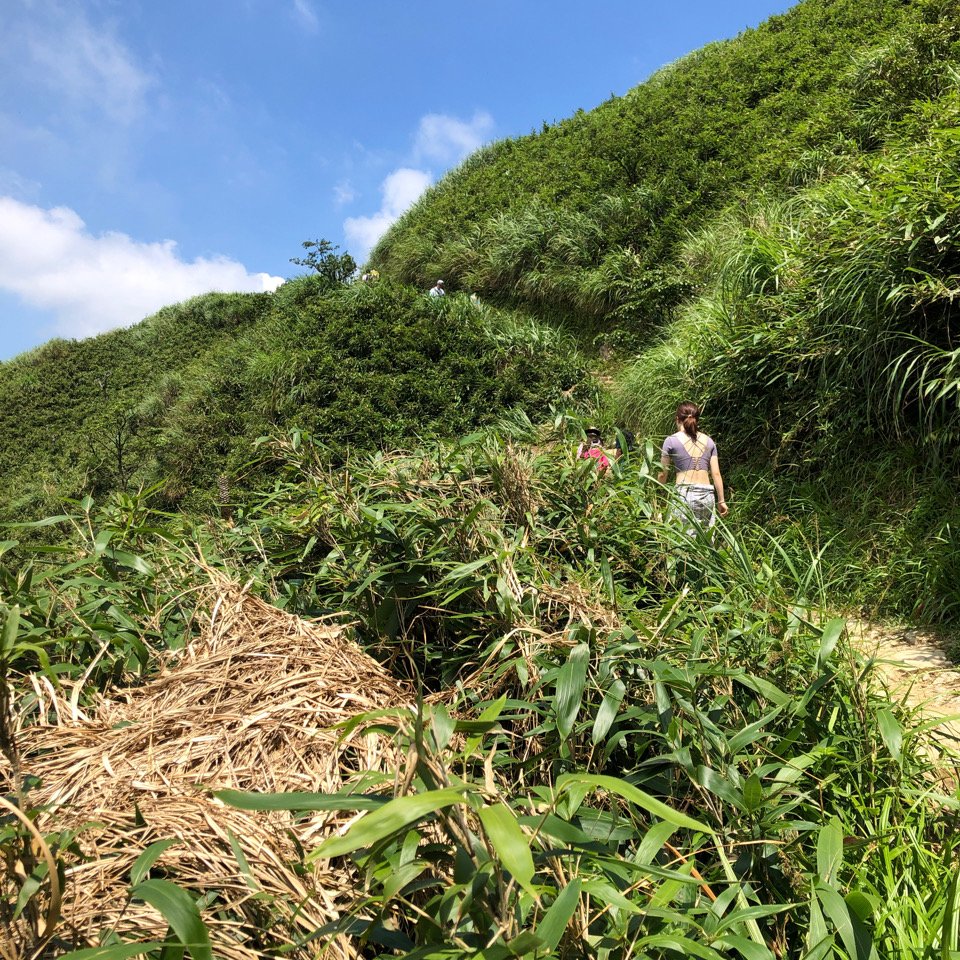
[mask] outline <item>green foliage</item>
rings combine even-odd
[[[288,607],[311,612],[340,608],[358,619],[361,640],[443,696],[417,708],[351,720],[344,734],[365,728],[393,733],[408,761],[395,782],[349,831],[322,844],[312,858],[349,857],[361,873],[353,904],[320,937],[347,932],[380,956],[397,949],[420,956],[569,956],[587,948],[612,955],[725,957],[930,955],[949,941],[952,862],[957,847],[949,801],[931,791],[912,718],[862,685],[840,619],[815,625],[808,612],[827,595],[818,559],[746,525],[741,538],[722,527],[718,540],[691,538],[671,522],[645,457],[621,462],[606,480],[574,458],[570,442],[551,446],[542,435],[536,452],[483,433],[429,456],[354,459],[347,473],[324,468],[330,457],[301,440],[280,448],[289,477],[230,533],[238,561],[275,576],[274,586]],[[359,809],[356,794],[322,796],[220,795],[249,809]]]
[[[411,289],[388,283],[337,285],[320,272],[291,280],[272,295],[211,295],[162,312],[138,327],[71,344],[57,342],[0,367],[0,446],[7,484],[6,516],[20,519],[58,508],[61,499],[157,486],[167,503],[209,509],[220,481],[232,497],[256,472],[255,440],[271,430],[292,426],[321,434],[343,449],[392,446],[418,436],[458,434],[519,405],[535,416],[554,398],[584,377],[583,363],[571,339],[531,319],[522,320],[452,295],[437,304]]]
[[[763,525],[793,552],[806,552],[811,546],[822,553],[824,567],[829,569],[837,602],[868,616],[898,617],[913,623],[956,623],[960,611],[960,544],[957,533],[960,522],[950,479],[916,458],[914,452],[901,448],[874,462],[833,470],[808,480],[783,475],[776,479],[751,477],[747,471],[734,470],[729,478],[737,492],[737,508]]]
[[[489,430],[409,456],[355,455],[346,468],[331,469],[331,453],[299,434],[273,445],[283,475],[227,524],[204,524],[185,531],[130,497],[49,521],[74,532],[60,552],[38,551],[25,576],[5,575],[2,603],[19,607],[17,635],[45,645],[53,683],[62,673],[102,684],[117,670],[141,670],[139,644],[168,649],[191,632],[190,584],[198,554],[296,612],[338,612],[354,623],[365,646],[434,693],[428,705],[350,720],[345,735],[367,728],[393,734],[407,763],[387,790],[326,796],[220,795],[249,809],[345,809],[365,811],[346,834],[325,841],[310,858],[349,858],[359,871],[355,890],[340,889],[341,919],[315,934],[318,943],[342,932],[381,956],[398,949],[424,956],[568,956],[582,949],[656,957],[932,955],[953,937],[955,833],[950,800],[929,788],[930,759],[914,717],[872,691],[870,665],[856,661],[844,642],[844,621],[815,619],[830,590],[819,555],[751,526],[691,537],[672,520],[668,492],[651,478],[654,449],[635,450],[604,477],[574,455],[574,422],[560,416],[527,444]],[[146,880],[130,891],[161,908],[171,925],[170,942],[207,949],[197,904],[166,880]],[[144,851],[134,872],[141,881],[161,848]],[[137,945],[110,944],[108,956],[127,956]],[[19,669],[37,667],[25,646]]]
[[[5,540],[0,551],[0,611],[5,614],[6,627],[0,664],[7,685],[30,672],[44,673],[53,683],[68,677],[75,683],[70,697],[76,705],[88,691],[153,672],[159,652],[178,649],[193,635],[192,608],[187,598],[178,598],[171,583],[188,583],[196,571],[196,560],[170,543],[179,535],[179,519],[147,509],[148,494],[132,497],[120,493],[99,509],[90,498],[71,504],[72,512],[7,528],[23,540]],[[36,544],[29,536],[38,530],[48,531],[58,542]]]
[[[271,301],[269,294],[209,294],[163,310],[137,326],[78,341],[55,340],[38,349],[0,365],[0,473],[5,491],[0,514],[3,518],[32,519],[58,510],[63,498],[134,488],[144,480],[157,433],[155,411],[168,405],[187,367],[204,365],[219,342],[228,341],[266,315]]]
[[[942,478],[955,470],[960,442],[954,298],[960,270],[955,248],[960,238],[960,140],[960,92],[950,88],[937,100],[917,105],[905,116],[884,150],[859,160],[857,170],[801,191],[792,200],[760,203],[745,212],[727,214],[693,239],[686,249],[687,268],[700,278],[701,293],[621,377],[617,387],[620,415],[639,430],[660,433],[678,398],[693,396],[703,404],[723,441],[727,462],[772,464],[784,479],[776,500],[796,506],[812,496],[825,536],[844,546],[850,593],[911,616],[954,617],[960,608],[955,577],[957,515]],[[800,497],[795,484],[824,480],[834,495],[823,497],[810,488]],[[754,505],[765,522],[773,522],[782,508],[768,508],[759,497]]]
[[[840,138],[858,150],[858,123],[880,136],[898,113],[889,106],[894,87],[900,104],[938,89],[945,71],[939,67],[953,42],[948,25],[956,13],[953,3],[904,4],[890,0],[803,3],[730,41],[711,45],[666,68],[625,95],[522,139],[502,141],[477,152],[423,196],[389,231],[372,253],[371,262],[386,274],[419,286],[435,275],[503,302],[516,302],[591,325],[612,315],[646,326],[667,320],[686,292],[671,262],[678,246],[692,230],[748,190],[777,184],[786,189],[797,173],[798,156]],[[864,83],[866,63],[877,63],[875,84]],[[882,118],[864,119],[870,110],[886,111]]]
[[[458,435],[516,406],[534,415],[585,375],[580,355],[569,339],[532,319],[521,323],[488,308],[478,309],[465,298],[450,295],[437,302],[410,288],[385,283],[358,284],[318,297],[284,301],[270,319],[226,348],[210,368],[199,371],[176,400],[165,409],[157,443],[157,476],[166,479],[168,497],[175,498],[210,487],[221,472],[249,485],[256,438],[271,431],[294,428],[324,437],[335,459],[342,460],[352,451],[394,447],[415,437]]]
[[[49,519],[14,525],[0,548],[0,743],[21,812],[0,829],[0,852],[12,877],[0,905],[4,924],[26,917],[36,951],[45,943],[42,912],[66,877],[34,825],[9,723],[13,694],[69,679],[74,708],[91,691],[151,673],[158,653],[177,649],[195,630],[192,591],[201,558],[300,615],[340,614],[365,647],[418,690],[417,707],[348,720],[344,732],[388,732],[405,760],[393,779],[360,778],[340,795],[220,795],[251,810],[356,810],[354,824],[308,856],[336,860],[357,883],[336,893],[342,916],[299,947],[311,950],[345,934],[368,956],[463,957],[840,958],[953,957],[958,945],[957,800],[933,789],[936,745],[915,714],[888,699],[830,611],[853,604],[934,619],[960,616],[960,520],[951,486],[960,448],[960,372],[954,304],[960,280],[960,102],[955,0],[809,0],[781,17],[667,67],[628,95],[524,139],[482,149],[423,197],[375,249],[378,283],[351,283],[354,261],[324,240],[307,241],[298,264],[312,269],[268,296],[210,295],[164,311],[135,328],[79,343],[56,342],[0,367],[0,454],[10,515],[25,517],[75,495]],[[710,536],[676,523],[671,492],[655,482],[657,443],[644,440],[604,476],[574,454],[585,416],[661,437],[680,398],[704,403],[704,427],[719,436],[735,513]],[[137,859],[130,894],[158,908],[170,924],[166,944],[109,944],[73,956],[210,955],[202,904],[168,880],[146,878],[166,840]],[[640,351],[605,401],[574,344],[588,335],[600,350]],[[215,484],[225,522],[156,512],[157,502],[208,508]],[[439,275],[482,299],[424,297],[425,281]],[[578,386],[579,414],[553,408]],[[38,697],[25,701],[27,721],[44,719]]]
[[[357,266],[350,253],[336,254],[338,247],[324,238],[311,241],[305,241],[301,244],[307,252],[306,256],[301,258],[291,258],[290,262],[301,266],[305,266],[315,271],[327,285],[336,286],[348,282],[355,274]]]

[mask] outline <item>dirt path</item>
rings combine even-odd
[[[865,653],[875,658],[893,697],[903,699],[911,706],[919,706],[930,720],[941,718],[935,731],[956,750],[960,750],[960,667],[948,659],[936,634],[920,628],[887,627],[865,622],[851,621],[849,626],[853,643]]]

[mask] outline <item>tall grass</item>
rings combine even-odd
[[[376,954],[517,956],[794,957],[938,956],[955,948],[953,863],[956,847],[951,801],[936,791],[915,716],[886,698],[845,642],[843,621],[821,619],[831,587],[821,564],[822,545],[783,542],[759,529],[692,537],[670,519],[668,493],[655,482],[643,450],[605,479],[572,455],[572,442],[519,447],[507,436],[478,434],[452,449],[351,462],[349,473],[331,473],[309,444],[281,445],[291,484],[247,520],[266,554],[287,561],[275,586],[288,605],[311,612],[341,607],[359,618],[360,638],[432,694],[417,710],[355,721],[392,731],[410,760],[380,808],[311,856],[352,858],[364,877],[351,908],[322,935],[350,932]],[[276,798],[247,796],[244,806],[272,805]]]
[[[689,271],[702,280],[701,292],[620,377],[615,389],[620,418],[640,434],[662,435],[677,401],[691,396],[705,407],[705,428],[721,438],[726,463],[755,468],[767,462],[783,482],[779,500],[789,501],[798,484],[823,482],[832,494],[814,497],[821,508],[864,518],[840,537],[846,548],[837,557],[851,597],[866,598],[856,571],[875,584],[878,567],[888,579],[881,594],[893,601],[873,606],[937,619],[956,615],[958,593],[941,570],[951,570],[957,517],[942,481],[958,464],[958,376],[954,300],[960,268],[955,245],[960,236],[957,123],[960,116],[960,92],[951,87],[935,102],[915,106],[903,123],[901,138],[883,152],[860,161],[859,169],[802,191],[792,201],[767,201],[746,213],[729,213],[691,241],[685,253]],[[755,500],[756,516],[769,522],[777,513]],[[902,512],[899,521],[886,506],[895,503]],[[869,548],[872,542],[887,541],[879,553]]]
[[[190,629],[189,594],[184,592],[197,551],[288,609],[311,615],[336,611],[355,624],[361,642],[422,691],[417,709],[355,719],[350,725],[392,732],[408,761],[391,785],[365,780],[379,808],[305,857],[349,859],[358,868],[356,889],[338,891],[342,919],[313,935],[316,945],[341,932],[373,955],[538,957],[582,955],[718,958],[940,956],[956,949],[955,802],[936,791],[930,747],[909,710],[888,701],[866,664],[846,645],[843,622],[823,616],[833,589],[815,538],[802,542],[748,526],[690,536],[672,517],[670,493],[654,480],[655,449],[636,449],[605,477],[574,455],[576,421],[560,416],[539,428],[522,421],[520,433],[487,431],[405,455],[367,454],[334,468],[328,451],[299,434],[272,443],[282,479],[237,509],[234,521],[177,531],[134,499],[118,500],[99,513],[86,503],[73,520],[80,566],[51,567],[43,580],[3,581],[3,602],[20,606],[11,636],[34,638],[69,674],[90,656],[58,645],[61,627],[45,635],[34,617],[58,590],[77,596],[52,623],[99,616],[101,683],[161,624],[167,622],[165,646]],[[253,807],[292,802],[269,797],[223,797]],[[335,795],[322,798],[324,808],[357,801]],[[129,955],[132,946],[115,944],[105,956]],[[161,559],[180,555],[179,575]],[[114,579],[90,576],[101,565]]]

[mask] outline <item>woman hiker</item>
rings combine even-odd
[[[676,492],[683,504],[677,512],[689,524],[693,521],[709,530],[715,523],[715,507],[723,517],[727,515],[728,509],[725,499],[723,480],[720,471],[716,444],[712,438],[698,430],[699,408],[691,402],[683,402],[677,408],[675,420],[677,431],[665,440],[661,454],[661,471],[658,478],[661,483],[665,483],[671,466],[676,472]],[[691,524],[687,531],[692,534],[696,531]]]

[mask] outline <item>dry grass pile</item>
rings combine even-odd
[[[97,945],[111,929],[123,938],[164,936],[167,926],[152,908],[127,898],[132,864],[149,844],[168,837],[178,840],[161,855],[153,872],[212,900],[204,910],[216,957],[246,960],[287,945],[331,919],[350,879],[323,865],[303,869],[300,846],[308,848],[349,819],[349,814],[325,814],[295,819],[288,813],[249,813],[222,804],[209,791],[227,788],[267,792],[338,791],[362,770],[381,770],[390,775],[400,766],[386,740],[358,733],[341,741],[334,725],[357,713],[409,702],[409,695],[338,627],[306,622],[272,607],[227,581],[211,585],[209,625],[195,644],[171,659],[155,681],[138,688],[116,691],[84,719],[59,697],[48,704],[57,724],[23,729],[19,742],[23,773],[41,779],[29,800],[48,809],[38,822],[42,831],[77,829],[84,857],[68,864],[62,915],[52,947]],[[15,923],[0,931],[5,956],[26,956],[26,931]],[[331,957],[352,957],[351,944],[341,941],[331,946]],[[289,957],[316,956],[317,943],[287,953]]]

